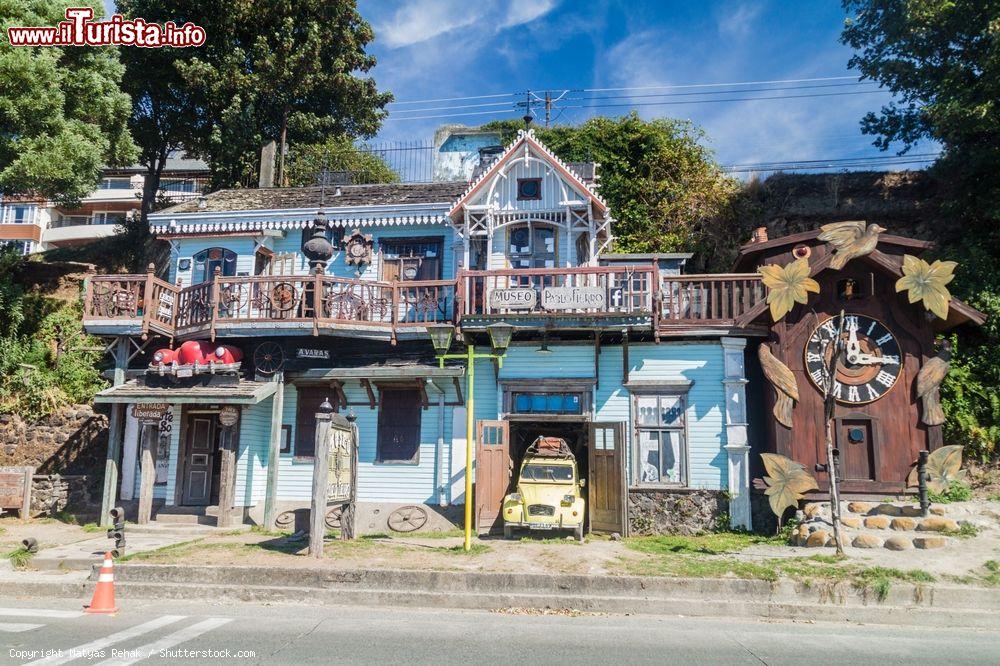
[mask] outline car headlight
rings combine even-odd
[[[508,496],[508,500],[514,502],[521,502],[522,500],[521,495],[518,493],[513,493]]]
[[[562,499],[561,505],[566,506],[572,506],[575,500],[575,496],[570,494],[566,494]]]

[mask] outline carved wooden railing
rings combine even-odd
[[[479,271],[461,271],[459,278],[461,288],[462,316],[547,314],[580,315],[655,315],[656,308],[655,289],[658,272],[657,267],[650,265],[616,266],[551,269],[514,269]],[[556,288],[565,299],[558,307],[544,303],[547,288]],[[527,289],[535,292],[534,298],[524,301]]]
[[[660,312],[659,321],[661,328],[701,325],[712,326],[733,325],[736,319],[747,312],[767,296],[758,274],[719,274],[715,275],[679,275],[664,276],[661,282]]]

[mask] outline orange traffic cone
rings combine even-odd
[[[107,552],[100,570],[98,580],[90,606],[85,606],[85,612],[90,613],[113,614],[119,610],[115,602],[113,562],[111,553]]]

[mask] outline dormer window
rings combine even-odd
[[[557,253],[556,240],[556,230],[552,225],[536,222],[530,222],[510,227],[508,234],[507,255],[511,268],[554,268],[556,264]]]
[[[519,178],[517,181],[517,200],[540,200],[542,197],[541,190],[542,178]]]

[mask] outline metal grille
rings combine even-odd
[[[554,516],[555,510],[555,506],[535,504],[528,506],[528,514],[531,516]]]

